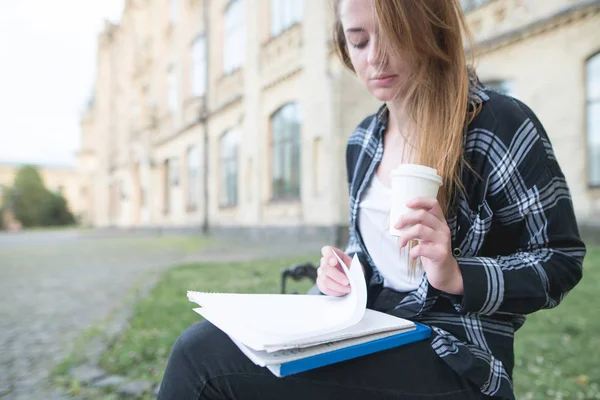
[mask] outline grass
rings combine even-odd
[[[306,257],[298,258],[262,261],[258,262],[223,264],[198,264],[181,266],[168,271],[160,282],[145,300],[137,304],[130,326],[104,355],[101,362],[101,367],[112,373],[156,382],[160,382],[170,350],[176,338],[188,327],[203,319],[192,310],[193,304],[187,301],[186,290],[252,293],[278,293],[280,289],[280,275],[281,269],[296,263],[308,261]],[[297,282],[289,281],[287,291],[305,293],[312,285],[308,280]],[[318,255],[310,259],[318,261]]]
[[[75,230],[79,230],[83,231],[86,229],[76,224],[68,224],[70,225],[49,226],[45,226],[27,227],[23,228],[22,232],[49,232],[56,231]]]
[[[580,283],[564,300],[559,306],[551,310],[540,311],[530,316],[522,329],[517,332],[515,345],[516,367],[514,374],[516,391],[521,399],[600,399],[600,318],[600,308],[598,304],[597,292],[600,284],[600,247],[590,247],[584,263],[584,278]]]
[[[115,246],[120,246],[126,248],[135,248],[141,250],[150,250],[159,252],[164,251],[176,251],[184,255],[188,255],[196,252],[205,247],[216,243],[218,239],[197,235],[168,234],[170,235],[156,235],[145,237],[134,237],[125,239],[116,237],[108,240],[111,240]]]
[[[589,248],[584,267],[584,278],[577,288],[557,308],[532,314],[523,328],[517,332],[515,345],[516,367],[514,373],[517,399],[600,399],[600,322],[595,293],[600,281],[600,248]],[[305,258],[235,264],[201,264],[181,266],[168,271],[160,282],[146,299],[137,304],[134,315],[129,327],[103,356],[101,366],[112,373],[160,382],[172,344],[181,332],[202,318],[191,310],[192,306],[185,296],[186,290],[258,293],[278,293],[281,268],[307,260]],[[311,285],[307,281],[291,284],[289,290],[306,291]]]

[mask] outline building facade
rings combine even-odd
[[[475,36],[477,46],[477,71],[482,81],[507,92],[530,106],[541,121],[549,135],[557,158],[565,174],[572,193],[575,209],[579,222],[597,224],[600,220],[600,0],[500,0],[481,2],[486,5],[473,9],[468,15],[469,24]]]
[[[93,99],[81,121],[82,147],[78,159],[86,221],[100,227],[254,228],[321,229],[334,231],[348,223],[348,199],[344,156],[346,140],[358,122],[380,106],[342,65],[333,52],[331,41],[332,12],[329,2],[321,0],[128,0],[120,24],[107,24],[98,41],[98,67]],[[546,0],[462,0],[475,40],[478,72],[483,81],[526,102],[536,112],[547,129],[573,192],[576,211],[581,220],[595,215],[600,203],[600,57],[600,1]]]

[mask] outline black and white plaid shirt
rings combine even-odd
[[[350,194],[350,239],[345,252],[350,255],[357,254],[366,269],[370,307],[384,304],[385,312],[430,325],[433,331],[432,347],[453,369],[479,386],[484,394],[513,399],[512,377],[514,363],[513,341],[515,332],[524,323],[526,314],[557,306],[564,297],[582,278],[582,263],[586,250],[579,234],[568,187],[543,126],[529,108],[517,100],[479,86],[471,98],[471,103],[483,103],[481,111],[466,131],[464,151],[466,159],[477,175],[465,167],[462,175],[466,195],[456,194],[447,221],[451,231],[453,252],[462,272],[464,284],[464,295],[458,296],[443,293],[430,286],[425,276],[416,290],[404,294],[386,289],[382,295],[383,279],[369,255],[358,225],[359,203],[383,155],[383,134],[386,128],[387,112],[383,106],[378,113],[366,118],[349,138],[347,149],[347,169]]]

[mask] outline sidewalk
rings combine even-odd
[[[306,256],[309,262],[318,263],[321,249],[326,243],[311,241],[291,241],[286,239],[274,241],[245,241],[241,238],[216,238],[214,244],[211,244],[195,253],[188,255],[182,259],[182,263],[209,262],[240,262],[284,258],[299,256]]]

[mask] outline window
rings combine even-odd
[[[485,87],[494,90],[498,92],[512,97],[514,95],[513,86],[512,82],[505,80],[492,80],[490,81],[486,81],[482,82]]]
[[[485,5],[489,3],[494,0],[460,0],[461,5],[465,13],[469,12],[477,8]]]
[[[169,182],[170,186],[178,186],[180,182],[180,168],[179,159],[177,158],[170,158],[168,161],[168,166]]]
[[[192,97],[199,97],[204,95],[206,91],[206,70],[207,64],[206,55],[206,45],[204,36],[200,36],[193,42],[192,47],[191,83],[191,91]]]
[[[270,18],[271,28],[271,35],[276,36],[287,29],[291,26],[301,21],[303,17],[304,7],[304,0],[271,0]]]
[[[187,178],[188,182],[187,195],[187,199],[188,209],[193,210],[197,209],[199,201],[199,193],[200,161],[200,154],[197,147],[193,146],[188,149],[187,156]]]
[[[244,10],[243,0],[232,0],[225,13],[225,27],[223,61],[224,69],[224,73],[228,74],[241,67],[245,56],[245,33]]]
[[[600,52],[592,57],[587,61],[586,70],[587,123],[588,162],[588,185],[591,187],[600,187]]]
[[[179,0],[169,0],[169,20],[172,24],[173,23],[177,22],[179,15],[179,9],[180,3],[179,5]]]
[[[236,134],[232,131],[227,131],[221,136],[220,143],[221,184],[221,206],[226,207],[231,207],[237,205],[238,169],[237,140]]]
[[[272,134],[271,155],[272,200],[277,200],[291,198],[300,198],[300,192],[300,108],[296,103],[291,103],[284,106],[275,113],[271,119],[271,130]]]
[[[167,81],[167,89],[168,93],[167,94],[168,108],[171,113],[173,113],[177,111],[179,103],[178,100],[178,90],[177,85],[178,85],[176,73],[174,67],[170,67],[168,72]]]

